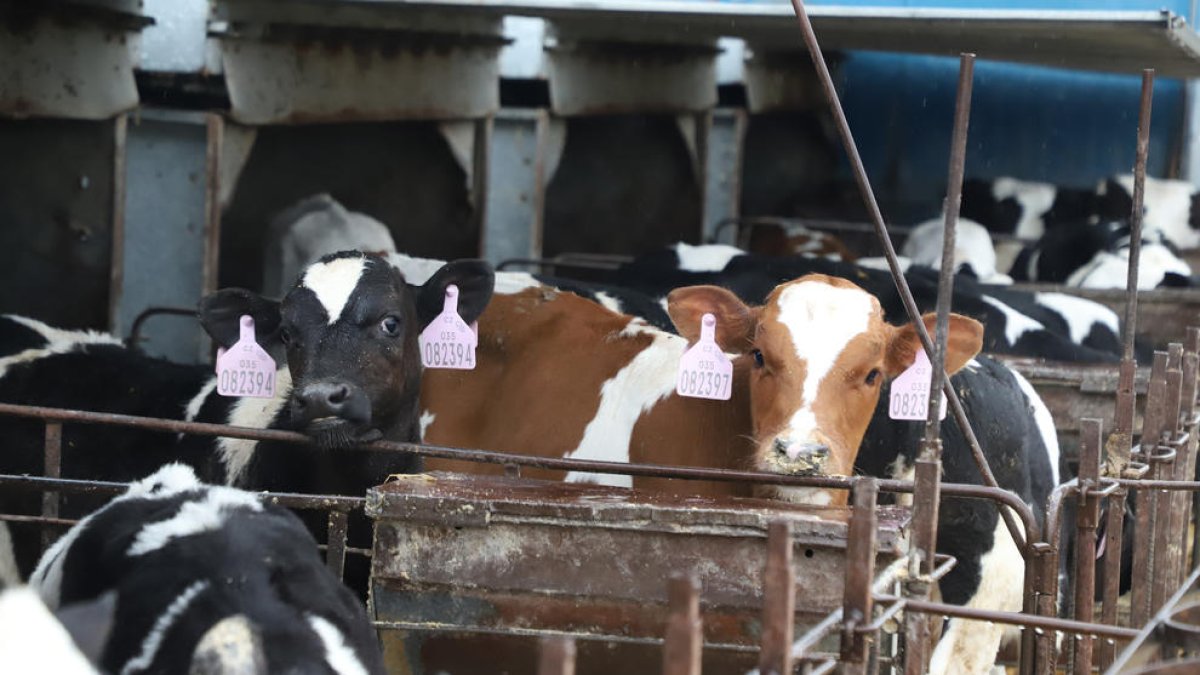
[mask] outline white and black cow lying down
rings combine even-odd
[[[423,384],[424,441],[546,456],[733,468],[753,468],[788,473],[904,475],[912,450],[898,443],[919,436],[921,424],[889,420],[878,403],[882,384],[912,362],[917,343],[911,329],[885,325],[878,302],[849,281],[817,275],[786,282],[771,292],[762,307],[748,306],[724,289],[702,286],[672,291],[667,304],[680,335],[661,331],[595,303],[540,285],[533,278],[499,273],[495,297],[479,321],[478,369],[469,377],[430,370]],[[975,321],[954,317],[948,369],[975,428],[1003,486],[1039,508],[1057,480],[1058,444],[1048,411],[1029,383],[1005,366],[977,355],[983,330]],[[992,505],[954,504],[944,514],[938,549],[959,556],[959,569],[946,579],[948,598],[975,607],[1015,610],[1021,608],[1023,562]],[[699,331],[699,317],[707,311],[718,317],[717,340],[734,360],[731,399],[726,403],[683,398],[675,394],[678,360]],[[936,672],[986,673],[994,659],[1002,631],[955,620],[935,653]],[[692,493],[745,493],[745,486],[681,484],[673,481],[570,473],[564,479]],[[947,480],[980,484],[979,474],[953,421],[944,422]],[[825,491],[783,488],[762,495],[822,505],[845,498]],[[495,469],[430,459],[426,468],[468,471]],[[521,417],[555,419],[551,427],[512,423]],[[528,471],[530,476],[564,478],[562,473]],[[492,391],[515,392],[505,398],[487,394]]]
[[[204,300],[201,320],[220,345],[229,346],[237,340],[239,315],[264,316],[261,307],[270,307],[274,322],[259,321],[256,329],[261,344],[285,346],[287,368],[280,362],[274,398],[228,398],[216,394],[216,377],[209,367],[176,364],[127,349],[109,335],[58,330],[23,317],[0,317],[0,401],[261,428],[301,430],[314,439],[312,446],[174,435],[116,426],[65,425],[63,435],[62,476],[130,482],[172,460],[196,467],[205,480],[260,490],[360,495],[390,474],[417,469],[414,457],[345,450],[356,442],[380,437],[398,441],[418,441],[421,367],[417,344],[418,333],[442,310],[445,287],[453,282],[460,289],[459,312],[469,322],[480,314],[491,296],[494,274],[483,261],[455,261],[417,288],[410,287],[396,269],[376,257],[355,253],[330,256],[309,267],[281,303],[236,290],[222,291]],[[0,416],[0,433],[7,441],[0,472],[37,475],[43,470],[41,421]],[[37,553],[37,533],[27,528],[13,532],[21,570],[27,574]],[[35,512],[39,501],[35,495],[0,495],[0,511]],[[77,495],[64,495],[64,514],[79,515],[96,507],[96,500]]]
[[[971,276],[957,275],[951,310],[975,318],[985,325],[984,351],[988,353],[1035,357],[1068,362],[1116,362],[1121,352],[1117,314],[1097,302],[1058,293],[1035,293],[995,286],[983,287]],[[619,269],[606,273],[605,282],[662,298],[674,288],[699,284],[712,284],[728,288],[747,302],[762,302],[776,284],[814,272],[850,279],[878,298],[889,321],[900,321],[906,318],[902,302],[888,271],[816,258],[757,256],[728,245],[695,246],[679,244],[644,255]],[[920,311],[931,311],[936,307],[938,271],[914,264],[904,272]]]
[[[1052,282],[1083,288],[1126,288],[1131,241],[1130,227],[1126,221],[1104,221],[1097,223],[1080,222],[1060,224],[1046,232],[1039,241],[1023,248],[1016,259],[1010,272],[1014,280]],[[1185,287],[1193,285],[1191,267],[1178,256],[1175,248],[1161,231],[1148,229],[1142,234],[1137,287],[1143,291],[1161,287]]]
[[[1013,279],[997,270],[997,256],[988,230],[978,223],[965,218],[957,220],[954,259],[955,273],[968,275],[977,279],[980,283],[1002,285],[1011,283]],[[914,226],[900,252],[914,264],[940,269],[942,259],[944,219],[939,217]]]
[[[130,486],[127,491],[77,524],[46,552],[29,582],[49,608],[55,609],[116,594],[116,616],[103,647],[100,665],[111,673],[328,673],[332,675],[362,675],[385,672],[376,638],[361,603],[324,565],[316,543],[300,520],[286,508],[262,503],[258,496],[231,487],[202,485],[190,467],[171,463]]]

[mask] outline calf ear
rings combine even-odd
[[[457,286],[459,292],[458,305],[458,312],[463,321],[470,324],[477,320],[486,308],[493,294],[495,279],[495,274],[491,265],[485,261],[476,259],[463,259],[449,262],[443,266],[420,287],[417,293],[417,311],[422,329],[435,319],[443,310],[446,287],[452,284]]]
[[[982,350],[983,325],[976,320],[957,314],[951,314],[949,318],[945,364],[947,375],[953,374],[961,369]],[[917,350],[922,348],[916,329],[910,323],[899,327],[895,327],[888,345],[885,365],[889,378],[898,375],[913,364]],[[921,317],[931,337],[935,334],[936,314],[930,312]]]
[[[712,313],[716,319],[716,341],[723,351],[734,353],[744,353],[751,348],[754,330],[757,320],[758,309],[749,307],[729,290],[714,286],[693,286],[676,289],[669,294],[667,311],[678,332],[692,344],[700,338],[702,317],[706,313]]]
[[[268,348],[277,342],[281,319],[279,302],[265,298],[248,290],[234,288],[221,290],[204,297],[199,303],[198,314],[201,324],[217,345],[228,348],[238,341],[240,333],[240,316],[249,314],[255,322],[256,341],[264,348]]]

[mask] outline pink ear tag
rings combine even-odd
[[[475,351],[478,343],[477,328],[464,322],[457,310],[459,291],[456,285],[447,285],[445,293],[444,309],[427,327],[420,335],[419,340],[423,366],[429,368],[471,370],[475,368]]]
[[[725,355],[715,341],[716,320],[712,314],[706,313],[702,319],[700,338],[696,344],[687,350],[680,360],[676,391],[680,396],[716,400],[729,400],[731,396],[731,387],[733,368],[732,362]]]
[[[918,348],[913,364],[893,380],[890,391],[889,418],[897,420],[905,420],[926,421],[929,404],[929,391],[932,379],[932,366],[924,349]],[[939,419],[944,420],[946,416],[946,401],[943,395],[939,411]]]
[[[217,392],[222,396],[240,397],[273,398],[275,394],[274,390],[276,369],[275,362],[256,341],[253,318],[244,314],[240,318],[240,338],[229,350],[219,349],[216,362],[217,382]]]

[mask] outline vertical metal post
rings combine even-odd
[[[1127,288],[1136,288],[1140,258],[1141,238],[1143,219],[1144,187],[1148,155],[1152,108],[1153,89],[1155,74],[1154,69],[1144,69],[1143,73],[1136,147],[1132,203],[1129,261],[1127,273]],[[1124,358],[1132,359],[1132,338],[1136,324],[1136,301],[1131,308],[1127,302],[1125,322],[1127,328]]]
[[[841,640],[841,660],[844,674],[866,673],[868,650],[872,637],[861,631],[862,627],[871,623],[873,614],[872,595],[876,541],[876,510],[878,487],[875,479],[865,478],[855,484],[853,513],[849,526],[843,606],[843,626]]]
[[[1136,514],[1133,567],[1133,583],[1131,603],[1131,621],[1134,626],[1144,625],[1150,618],[1151,588],[1153,584],[1153,535],[1156,506],[1156,495],[1153,490],[1138,489],[1134,507]],[[1149,478],[1157,478],[1157,464],[1153,461],[1164,420],[1167,353],[1155,352],[1143,419],[1139,456],[1151,466]]]
[[[45,422],[44,436],[44,476],[50,478],[61,478],[62,425],[60,422],[49,422]],[[60,494],[56,491],[45,491],[43,495],[43,502],[42,515],[48,518],[58,518],[60,511]],[[43,550],[47,549],[59,536],[54,526],[46,524],[42,529],[42,546]]]
[[[1151,599],[1151,613],[1156,613],[1173,591],[1173,560],[1178,551],[1171,546],[1175,543],[1173,526],[1176,520],[1170,509],[1174,502],[1172,493],[1168,491],[1156,491],[1151,560],[1153,584]],[[1157,434],[1170,440],[1174,439],[1178,424],[1181,377],[1182,346],[1176,343],[1169,345],[1165,378],[1166,383],[1162,406],[1161,424]],[[1156,478],[1169,481],[1175,476],[1178,453],[1172,452],[1173,456],[1154,461]],[[1166,446],[1160,446],[1159,454],[1165,454]]]
[[[762,636],[759,660],[759,674],[764,675],[789,675],[793,672],[791,649],[793,639],[796,589],[794,569],[792,563],[793,545],[791,525],[790,521],[776,521],[769,524],[767,544],[767,556],[764,570]]]
[[[473,129],[472,158],[472,169],[471,200],[474,206],[472,221],[478,232],[478,253],[481,257],[487,254],[486,237],[488,176],[489,172],[489,157],[493,124],[493,116],[488,116],[474,120]]]
[[[575,642],[572,638],[559,636],[546,636],[541,639],[539,660],[538,675],[575,675],[576,647]]]
[[[910,567],[910,579],[904,583],[905,597],[915,599],[928,599],[930,585],[927,576],[933,569],[933,559],[936,549],[936,533],[938,514],[938,496],[940,492],[941,465],[939,460],[930,460],[923,457],[916,461],[915,474],[914,501],[910,550],[914,562]],[[930,654],[930,636],[928,619],[919,614],[908,611],[905,615],[905,675],[919,675],[925,672]]]
[[[1081,421],[1081,445],[1078,477],[1079,487],[1076,546],[1075,554],[1076,570],[1074,602],[1076,620],[1094,622],[1095,565],[1096,537],[1099,516],[1100,498],[1090,494],[1099,488],[1102,420],[1087,418]],[[1090,675],[1092,668],[1093,636],[1074,636],[1074,674],[1079,675]]]
[[[1102,622],[1109,625],[1117,625],[1117,614],[1120,591],[1119,587],[1121,572],[1124,521],[1127,493],[1125,489],[1117,489],[1109,496],[1105,538],[1104,578],[1103,593]],[[1110,638],[1103,638],[1098,649],[1098,666],[1103,671],[1111,664],[1116,654],[1116,643]]]
[[[124,267],[125,214],[126,206],[125,194],[126,158],[128,114],[119,114],[113,120],[113,171],[111,223],[110,283],[108,321],[110,332],[120,335],[120,324],[118,316],[119,300],[123,290]]]
[[[1186,493],[1165,491],[1160,496],[1159,515],[1164,518],[1159,547],[1164,553],[1164,558],[1157,571],[1163,576],[1163,602],[1178,588],[1184,553],[1183,538],[1186,534],[1185,508],[1182,498]],[[1168,479],[1179,481],[1186,480],[1187,458],[1186,448],[1178,443],[1182,427],[1183,344],[1177,343],[1169,344],[1167,379],[1167,419],[1163,429],[1175,446],[1175,457],[1164,469]]]
[[[699,613],[699,583],[694,574],[672,578],[668,583],[668,592],[670,613],[668,618],[663,649],[663,675],[701,675],[701,650],[702,646],[701,619]]]
[[[328,519],[327,536],[326,565],[338,579],[343,579],[348,525],[348,513],[340,510],[329,511]]]

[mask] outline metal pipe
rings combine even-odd
[[[59,478],[61,474],[62,442],[62,424],[57,422],[46,422],[44,429],[44,476],[51,478]],[[45,491],[42,496],[43,505],[42,510],[42,515],[47,518],[57,518],[60,512],[60,497],[57,491]],[[55,540],[58,536],[51,528],[42,528],[42,548],[47,549]]]
[[[925,601],[910,600],[894,596],[876,596],[876,602],[904,602],[907,611],[950,617],[984,621],[1044,630],[1075,633],[1122,640],[1134,639],[1140,632],[1133,629],[1088,622],[1050,617],[1037,617],[1018,612],[1010,612],[970,608],[963,606]]]
[[[1137,291],[1138,272],[1140,261],[1141,239],[1143,219],[1144,187],[1148,156],[1154,79],[1155,75],[1154,69],[1143,69],[1134,173],[1133,200],[1131,219],[1131,235],[1127,272],[1127,295],[1122,335],[1123,347],[1123,361],[1134,361],[1133,348],[1136,331]]]
[[[1152,621],[1144,622],[1131,643],[1127,645],[1106,673],[1119,673],[1127,671],[1131,661],[1139,650],[1151,636],[1155,635],[1185,595],[1193,589],[1200,578],[1200,568],[1192,571],[1187,580],[1164,605],[1154,617]]]
[[[1100,476],[1102,420],[1087,418],[1081,421],[1081,447],[1078,479],[1080,486],[1077,509],[1075,558],[1076,568],[1074,604],[1074,617],[1078,620],[1090,622],[1094,621],[1095,569],[1096,533],[1099,516],[1100,498],[1090,494],[1092,488],[1097,487]],[[1073,670],[1076,675],[1089,675],[1092,669],[1093,641],[1089,638],[1076,637],[1073,655]]]

